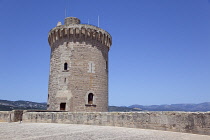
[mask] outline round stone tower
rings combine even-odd
[[[65,23],[63,26],[59,21],[56,27],[50,30],[48,37],[48,41],[50,45],[51,49],[50,66],[50,70],[48,92],[48,110],[57,111],[61,110],[65,111],[78,112],[108,112],[108,54],[110,47],[112,43],[112,39],[110,34],[104,30],[93,25],[81,24],[79,19],[74,17],[69,17],[65,19]]]

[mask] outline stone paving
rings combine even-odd
[[[143,129],[129,128],[118,127],[108,126],[99,126],[87,125],[67,124],[45,123],[0,123],[0,140],[210,140],[210,136],[184,133],[173,132],[154,130]]]

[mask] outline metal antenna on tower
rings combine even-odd
[[[67,17],[66,8],[65,9],[65,19]]]
[[[69,12],[70,6],[69,7],[70,4],[70,0],[65,0],[65,18],[69,16],[68,12],[69,14],[68,10]]]
[[[68,7],[69,11],[70,11],[70,0],[68,0],[68,5],[69,9]],[[69,14],[66,16],[71,16]],[[70,13],[70,12],[69,12],[69,13]]]
[[[68,0],[65,0],[64,4],[65,6],[64,5],[65,9],[64,8],[65,19],[67,17],[67,13],[68,5]]]
[[[98,26],[99,28],[100,21],[99,14],[98,17]]]

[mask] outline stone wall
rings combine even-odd
[[[22,121],[23,110],[15,110],[11,111],[0,111],[0,122],[15,122]]]
[[[61,112],[29,112],[25,111],[23,115],[23,122],[28,122],[51,123],[63,123],[78,124],[97,125],[110,126],[129,127],[133,128],[152,129],[170,131],[192,133],[210,135],[210,113],[202,112],[127,112],[103,112],[85,113],[79,112],[81,113]]]
[[[0,111],[0,122],[10,122],[11,121],[10,117],[11,119],[11,111]]]
[[[13,110],[12,113],[12,122],[15,122],[22,121],[23,110]]]

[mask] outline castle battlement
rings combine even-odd
[[[50,30],[49,34],[48,35],[48,41],[51,47],[54,43],[61,39],[73,39],[72,41],[78,42],[76,41],[82,41],[82,42],[87,40],[96,41],[108,47],[109,49],[112,44],[112,38],[110,34],[106,31],[102,29],[92,25],[84,24],[80,24],[80,20],[76,18],[70,17],[65,19],[65,24],[63,25],[62,26],[60,22],[58,25],[58,26]]]

